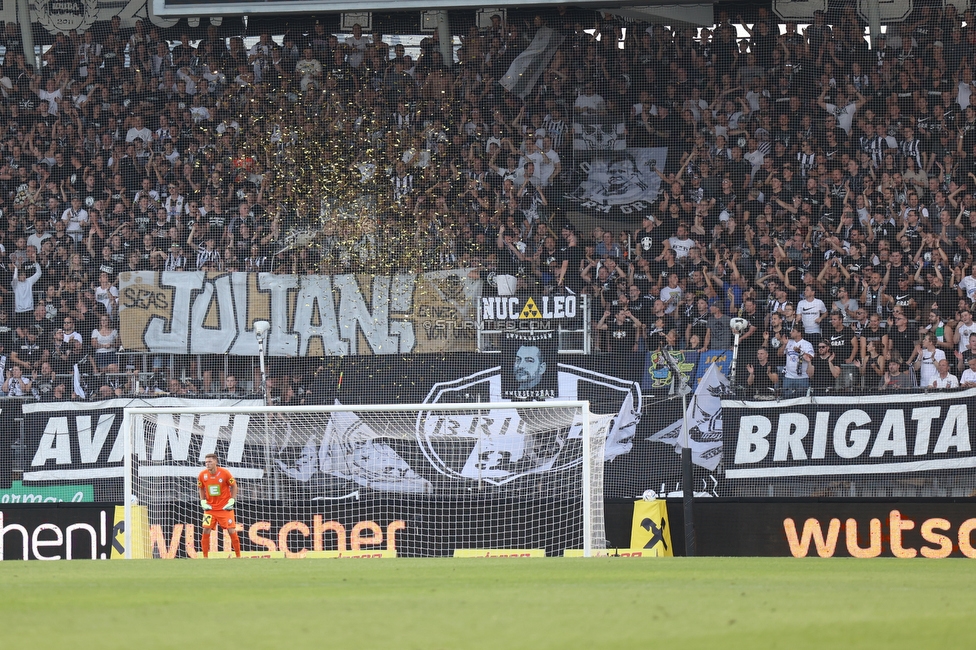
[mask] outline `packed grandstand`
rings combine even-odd
[[[332,34],[321,24],[244,38],[212,27],[168,41],[148,22],[124,30],[118,20],[79,33],[58,33],[35,67],[25,59],[16,24],[3,30],[0,192],[0,330],[5,396],[65,400],[152,393],[233,393],[262,384],[252,366],[205,355],[132,354],[121,346],[120,281],[135,272],[228,272],[310,275],[427,273],[454,270],[481,281],[484,295],[588,296],[592,353],[625,360],[655,350],[725,350],[732,347],[731,317],[746,319],[739,344],[736,385],[762,390],[897,390],[976,386],[976,329],[970,309],[976,296],[976,174],[976,107],[970,105],[976,37],[973,15],[924,6],[870,45],[853,7],[816,15],[811,24],[782,23],[762,9],[747,19],[719,13],[714,28],[673,28],[620,19],[597,11],[563,9],[463,30],[447,66],[435,32],[410,50],[379,33]],[[274,400],[299,402],[313,364],[276,367],[268,384]]]

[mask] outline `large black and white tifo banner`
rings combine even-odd
[[[971,477],[976,463],[970,424],[976,421],[976,390],[947,393],[919,393],[906,400],[904,395],[861,397],[839,397],[787,400],[778,403],[723,400],[725,493],[734,497],[737,481],[756,479],[767,482],[780,479],[797,481],[822,480],[847,480],[897,474],[938,473],[944,481]]]
[[[661,180],[655,169],[664,169],[668,152],[668,148],[627,147],[625,140],[617,139],[617,132],[623,124],[583,123],[574,124],[574,160],[577,183],[563,198],[571,204],[573,210],[599,217],[619,218],[638,217],[649,212],[659,193]]]
[[[239,479],[265,479],[269,472],[311,498],[336,498],[364,490],[410,494],[435,494],[453,482],[475,479],[501,487],[525,476],[559,470],[579,463],[580,423],[554,430],[517,406],[520,401],[536,399],[589,400],[592,412],[607,421],[606,461],[631,454],[644,406],[638,382],[609,375],[589,358],[565,358],[579,363],[561,362],[546,334],[513,332],[506,341],[508,354],[490,358],[483,355],[415,355],[397,358],[345,357],[337,360],[308,380],[307,404],[359,404],[512,402],[512,411],[494,416],[444,419],[431,412],[426,418],[406,417],[392,431],[387,417],[348,412],[320,418],[315,426],[287,426],[274,422],[274,447],[269,449],[261,426],[248,423],[248,414],[194,414],[192,422],[175,419],[133,443],[141,462],[151,464],[154,477],[191,478],[199,471],[206,453],[216,452]],[[95,502],[122,500],[123,457],[122,420],[125,406],[238,406],[242,409],[260,405],[260,400],[191,400],[167,397],[148,400],[113,399],[100,402],[24,403],[23,485],[36,487],[69,483]],[[204,432],[202,436],[187,436],[189,430]]]

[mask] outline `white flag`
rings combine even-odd
[[[717,364],[712,364],[704,374],[690,402],[685,416],[688,422],[689,434],[693,463],[712,471],[716,469],[722,457],[722,433],[721,396],[728,388],[728,380],[722,373]],[[646,439],[673,445],[676,451],[681,451],[682,419],[675,422]]]

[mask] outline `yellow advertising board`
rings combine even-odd
[[[666,501],[662,500],[647,501],[643,500],[635,501],[631,540],[631,549],[641,549],[647,556],[654,557],[673,556],[670,531],[668,524]]]

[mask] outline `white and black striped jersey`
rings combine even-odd
[[[905,140],[900,142],[898,147],[901,154],[905,159],[912,158],[915,162],[918,169],[922,168],[921,149],[921,143],[919,139],[914,138],[911,140]]]
[[[859,141],[861,149],[869,155],[876,166],[880,166],[884,158],[885,144],[884,139],[879,135],[861,136]]]
[[[201,270],[209,264],[212,270],[222,270],[221,257],[219,251],[216,249],[208,250],[204,244],[197,249],[196,266],[197,270]]]
[[[393,200],[398,201],[413,191],[414,179],[412,174],[407,174],[401,177],[399,176],[393,176],[392,180],[393,188]]]
[[[809,153],[809,154],[802,152],[797,153],[797,159],[800,175],[801,177],[805,178],[810,170],[815,166],[816,162],[814,153]]]
[[[164,266],[165,271],[185,270],[187,261],[185,256],[181,255],[174,255],[173,253],[169,253]]]
[[[560,150],[566,128],[566,124],[564,120],[554,120],[551,115],[546,115],[542,122],[547,135],[551,138],[553,149]]]

